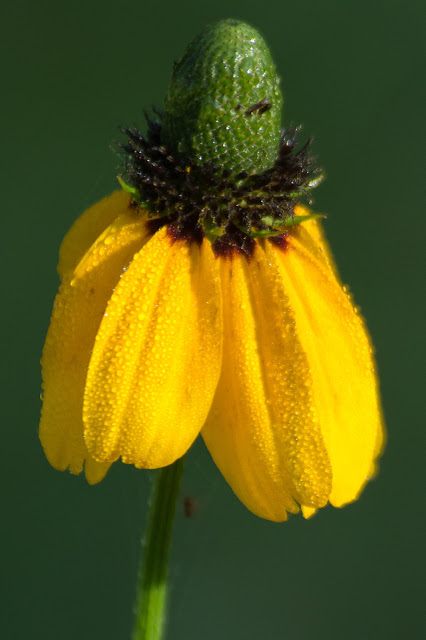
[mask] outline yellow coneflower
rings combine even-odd
[[[301,509],[306,517],[329,502],[338,507],[355,500],[374,472],[384,439],[371,344],[362,318],[340,282],[317,216],[299,202],[320,181],[321,173],[314,168],[306,146],[297,150],[296,131],[280,131],[282,100],[273,63],[262,39],[249,26],[227,20],[204,31],[190,46],[174,71],[163,114],[150,123],[147,137],[128,129],[122,188],[94,206],[80,217],[63,240],[58,267],[62,283],[55,302],[42,360],[44,394],[40,436],[47,458],[55,468],[79,474],[83,467],[89,484],[99,482],[115,460],[150,469],[166,467],[182,456],[201,432],[214,461],[238,497],[254,514],[279,522]]]

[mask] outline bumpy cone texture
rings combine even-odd
[[[236,175],[244,171],[250,174],[262,172],[272,167],[278,155],[280,145],[282,98],[277,74],[268,47],[257,31],[246,24],[233,20],[225,20],[207,28],[191,42],[182,58],[175,65],[165,103],[162,136],[162,142],[170,152],[192,159],[196,164],[213,165],[221,169],[227,169]]]

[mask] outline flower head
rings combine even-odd
[[[382,446],[383,433],[371,345],[362,319],[338,277],[317,216],[297,202],[320,181],[306,148],[297,151],[295,133],[279,133],[280,98],[275,71],[263,41],[253,29],[233,21],[225,21],[205,31],[191,45],[175,69],[162,117],[150,124],[146,139],[135,130],[126,130],[124,187],[85,212],[69,231],[61,246],[59,268],[62,283],[54,307],[42,358],[44,398],[39,438],[53,467],[79,473],[83,466],[89,483],[99,482],[117,458],[141,468],[166,467],[184,454],[200,432],[217,466],[242,502],[257,515],[280,522],[300,508],[306,517],[329,502],[338,507],[356,499],[373,472]],[[230,90],[220,82],[222,75],[227,83],[233,77]]]

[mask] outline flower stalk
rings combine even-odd
[[[168,561],[171,544],[171,539],[177,501],[184,465],[184,456],[171,465],[157,471],[152,493],[147,525],[143,543],[143,550],[141,564],[139,572],[135,610],[135,621],[131,640],[161,640],[164,636],[167,602]]]

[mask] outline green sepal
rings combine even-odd
[[[202,224],[203,230],[207,238],[212,242],[213,242],[223,235],[225,234],[225,230],[223,226],[219,226],[213,225],[209,219],[206,218],[202,220]]]
[[[322,219],[326,218],[326,214],[317,213],[313,213],[305,216],[295,216],[291,217],[291,215],[284,223],[284,227],[289,227],[294,226],[307,221],[309,220],[313,220],[322,218]]]
[[[236,219],[231,220],[235,226],[246,235],[252,238],[259,238],[272,237],[280,234],[284,231],[277,229],[262,229],[256,230],[252,228],[249,229],[240,224]]]
[[[262,222],[269,227],[271,227],[274,229],[278,228],[283,225],[282,224],[282,219],[273,218],[273,217],[269,215],[261,218]]]
[[[309,190],[316,188],[325,181],[326,175],[325,177],[325,173],[320,173],[320,174],[314,177],[308,184],[306,188]]]
[[[121,175],[118,175],[117,178],[118,181],[123,190],[131,195],[134,200],[140,204],[141,204],[141,197],[139,191],[134,187],[126,183],[123,179]]]
[[[271,230],[265,230],[251,231],[249,235],[253,238],[265,238],[274,237],[279,235],[283,233],[283,229],[275,229]]]
[[[298,225],[309,220],[313,220],[327,217],[323,214],[317,213],[313,213],[305,216],[290,216],[284,221],[267,216],[262,218],[262,222],[269,226],[269,229],[249,229],[240,224],[237,220],[233,219],[233,224],[241,231],[252,238],[265,238],[277,236],[285,232],[286,228]]]

